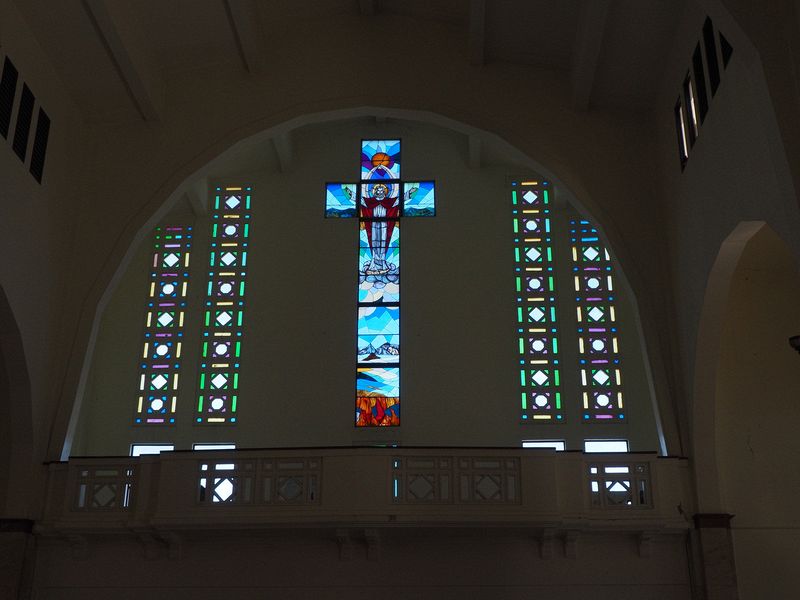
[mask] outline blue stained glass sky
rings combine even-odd
[[[339,212],[347,210],[354,210],[356,206],[356,184],[326,184],[326,213]],[[348,196],[347,191],[351,194]]]
[[[399,368],[371,368],[359,368],[357,379],[357,393],[362,392],[381,394],[388,397],[399,397]]]
[[[399,334],[399,307],[375,306],[377,307],[359,307],[358,312],[358,335],[388,335]]]
[[[432,213],[435,209],[435,205],[434,182],[430,181],[423,181],[425,182],[404,183],[404,195],[415,188],[417,189],[411,192],[405,201],[404,206],[404,211],[429,209]]]

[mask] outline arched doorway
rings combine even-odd
[[[734,515],[731,526],[741,598],[786,597],[800,582],[790,567],[790,557],[800,541],[799,522],[794,505],[800,492],[800,476],[794,467],[800,459],[800,444],[797,440],[796,424],[800,415],[800,358],[787,342],[788,337],[800,333],[800,316],[797,309],[800,292],[800,273],[788,247],[765,222],[742,222],[722,244],[709,280],[698,339],[694,409],[694,450],[700,512],[722,512]]]

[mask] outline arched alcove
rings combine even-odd
[[[699,336],[696,371],[694,437],[695,468],[701,512],[722,512],[733,514],[732,528],[741,598],[785,598],[799,583],[791,568],[793,553],[798,544],[798,518],[794,500],[800,492],[800,477],[795,466],[800,458],[800,444],[797,440],[796,425],[800,416],[800,358],[786,341],[800,330],[800,319],[797,309],[800,292],[800,274],[790,250],[767,224],[760,222],[742,222],[723,243],[709,280]]]
[[[511,173],[525,174],[534,173],[546,176],[558,190],[561,199],[585,214],[590,212],[577,196],[587,198],[587,194],[579,189],[577,195],[567,184],[555,177],[543,166],[527,157],[493,134],[480,131],[438,115],[423,114],[410,111],[388,111],[392,118],[386,119],[387,112],[368,108],[309,116],[268,131],[259,132],[235,144],[222,154],[201,168],[182,184],[136,234],[136,242],[129,249],[98,309],[92,336],[92,346],[100,335],[99,320],[123,279],[129,265],[143,264],[141,254],[149,252],[147,245],[140,243],[157,223],[164,222],[165,215],[183,211],[191,219],[191,213],[185,201],[187,190],[205,190],[209,183],[217,183],[224,179],[245,178],[268,196],[274,197],[284,195],[283,207],[276,202],[267,214],[260,215],[259,220],[279,215],[285,225],[275,226],[276,221],[253,226],[271,230],[266,244],[278,244],[273,250],[273,256],[279,257],[285,247],[304,234],[303,226],[313,233],[315,239],[327,239],[330,244],[336,236],[337,247],[349,247],[342,237],[350,234],[333,232],[351,228],[335,223],[315,223],[315,217],[320,217],[322,208],[321,185],[324,181],[347,180],[356,177],[354,157],[341,142],[349,136],[355,141],[359,138],[353,132],[360,128],[361,136],[388,135],[404,137],[408,135],[431,135],[437,140],[428,148],[429,156],[414,155],[414,149],[406,147],[408,157],[406,164],[412,177],[433,178],[443,181],[439,169],[448,169],[457,164],[463,177],[470,176],[476,184],[487,174],[492,174],[496,182],[501,182]],[[510,289],[506,287],[510,271],[504,272],[500,267],[506,259],[497,260],[505,251],[510,253],[509,240],[504,239],[504,232],[508,231],[510,223],[510,208],[504,200],[505,194],[501,191],[488,196],[486,202],[492,205],[494,212],[483,214],[473,211],[473,224],[470,230],[476,241],[491,249],[490,253],[473,255],[475,272],[490,276],[491,280],[497,280],[497,291],[486,299],[491,303],[502,297],[512,302]],[[481,307],[475,306],[470,314],[454,295],[449,301],[449,315],[462,314],[462,323],[470,325],[461,331],[453,326],[450,335],[463,336],[482,328]],[[333,279],[326,284],[327,288],[335,287],[334,301],[337,306],[343,299],[349,306],[352,294],[344,289],[350,282],[348,266],[343,268],[334,262],[329,254],[321,253],[321,260],[305,263],[308,268],[317,269],[315,262],[325,263],[331,271],[342,275],[345,286],[341,290]],[[91,360],[87,358],[72,422],[63,453],[64,458],[69,454],[81,403],[93,385],[89,365]],[[454,180],[448,184],[445,179],[441,193],[447,198],[447,185],[452,189],[449,205],[442,204],[442,214],[446,215],[449,210],[452,216],[465,208],[454,200],[469,197],[470,190]],[[426,242],[414,240],[413,244],[426,243],[435,269],[444,270],[447,266],[441,263],[440,254],[456,257],[456,253],[431,245],[431,240],[436,238],[437,222],[419,226],[430,231]],[[628,335],[639,337],[641,333],[634,293],[629,293],[632,304]],[[262,263],[259,268],[270,272],[272,281],[284,281],[290,271],[283,271]],[[482,156],[477,159],[482,169],[468,169],[470,160],[469,147],[480,146]],[[473,375],[482,368],[490,379],[496,376],[490,374],[498,365],[482,365],[469,363],[469,371]],[[648,382],[642,389],[640,401],[651,404],[653,396],[649,373],[646,377]],[[291,176],[304,178],[301,188],[286,187],[281,181]],[[140,293],[128,281],[126,295],[133,303],[140,302]],[[342,326],[347,330],[352,328],[352,317],[342,304]],[[202,250],[207,232],[201,228],[196,231],[195,247]],[[646,372],[650,368],[645,349],[634,353]],[[333,140],[342,150],[339,157],[324,152]],[[287,217],[286,210],[291,206],[297,207],[297,201],[304,203],[296,215]],[[511,314],[512,309],[500,301],[500,307],[484,309]],[[513,415],[513,404],[503,407],[512,415],[505,421],[511,425],[518,419]],[[339,371],[344,379],[349,381],[352,374],[345,364]],[[334,441],[323,437],[315,439],[314,443],[341,444],[341,440]],[[424,262],[422,255],[411,255],[408,260],[422,266]],[[481,391],[485,398],[492,399],[493,388],[490,384]],[[655,442],[639,449],[655,450],[658,445],[663,452],[663,437],[661,443]],[[282,306],[285,318],[292,322],[291,306]],[[430,322],[439,322],[433,310],[424,316]],[[280,148],[290,134],[292,142],[290,150]],[[474,435],[471,444],[492,444]],[[426,274],[423,280],[429,282],[436,278],[436,272]],[[454,247],[459,234],[451,234],[450,247]],[[329,327],[321,320],[316,324],[319,331]],[[193,260],[203,261],[202,251],[197,251]],[[349,265],[351,256],[342,256],[342,264]],[[292,411],[292,402],[285,402],[284,411]],[[120,354],[119,360],[129,360],[133,366],[133,359]],[[289,389],[283,388],[280,397],[288,397]],[[433,438],[423,439],[417,443],[433,443]],[[509,355],[509,374],[512,370],[513,357]],[[287,264],[285,258],[277,259],[275,264]],[[448,415],[440,414],[436,418],[444,422]],[[152,438],[141,441],[161,442],[165,440]],[[469,394],[478,392],[465,389],[458,393]],[[435,354],[430,352],[425,355],[431,360],[435,359]],[[310,135],[316,136],[313,144],[307,139]],[[454,379],[454,389],[463,383]],[[630,290],[623,276],[619,280]],[[363,436],[352,441],[371,439]],[[487,229],[484,219],[493,225]],[[352,384],[346,383],[339,386],[343,389]],[[511,444],[511,436],[502,444]],[[414,239],[415,233],[410,233],[409,241]],[[279,445],[287,444],[286,440],[280,440]],[[423,303],[413,300],[419,308]],[[340,418],[332,412],[331,419]],[[440,335],[437,339],[444,340],[446,336]],[[375,113],[382,117],[377,122]],[[445,386],[440,385],[441,391],[446,391]],[[602,232],[602,237],[608,239],[606,233]],[[413,232],[417,225],[408,228]],[[472,245],[470,251],[480,246]],[[434,147],[442,152],[429,150]],[[508,344],[509,354],[513,345]],[[226,441],[207,439],[203,441]],[[301,260],[310,260],[306,255]],[[380,433],[381,439],[387,434]],[[421,288],[417,293],[422,296]],[[340,332],[333,335],[344,335]]]
[[[30,385],[20,332],[4,291],[0,286],[0,517],[31,517],[29,500],[30,470],[32,463],[32,431]]]

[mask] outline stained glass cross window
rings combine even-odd
[[[357,427],[382,426],[398,426],[400,421],[400,220],[405,217],[435,215],[434,181],[401,182],[401,142],[397,138],[361,141],[360,181],[356,183],[326,183],[326,217],[341,218],[359,218],[359,238],[356,373],[356,399],[355,422]]]

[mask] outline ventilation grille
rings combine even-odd
[[[696,44],[692,57],[691,65],[683,80],[682,91],[677,100],[674,111],[681,170],[685,168],[690,152],[698,137],[701,124],[705,121],[711,100],[716,94],[721,81],[720,62],[720,54],[722,58],[722,68],[727,69],[733,49],[721,32],[716,33],[711,19],[706,17],[702,30],[702,39]],[[719,51],[716,43],[719,39]]]
[[[37,106],[36,97],[26,83],[22,82],[22,87],[17,103],[17,90],[20,84],[18,71],[8,56],[4,58],[2,73],[0,77],[0,133],[7,141],[14,120],[14,132],[11,148],[24,165],[27,165],[31,174],[38,183],[42,182],[51,121],[42,107],[38,105],[38,114],[35,110]],[[28,155],[32,126],[34,126],[33,145],[28,160]],[[35,122],[33,118],[37,114]]]
[[[0,133],[4,138],[8,137],[18,77],[18,71],[6,56],[4,63],[2,74],[0,78]]]

